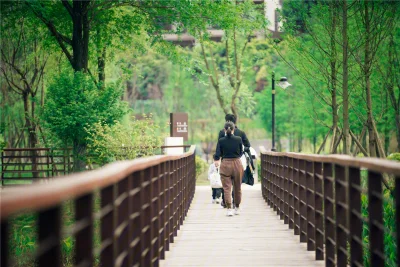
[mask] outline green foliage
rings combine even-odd
[[[160,135],[158,134],[159,126],[153,122],[152,117],[146,117],[145,115],[143,120],[138,120],[132,119],[126,125],[116,120],[113,125],[98,123],[93,124],[91,128],[86,128],[87,134],[88,132],[89,154],[94,155],[94,160],[101,164],[117,160],[134,159],[138,157],[143,157],[153,155],[160,147],[166,134]]]
[[[386,158],[390,160],[400,161],[400,153],[393,153],[391,154]]]
[[[196,162],[196,179],[202,174],[207,171],[209,165],[200,157],[198,156],[197,155],[195,160]]]
[[[396,229],[395,208],[392,197],[387,192],[384,194],[383,209],[383,219],[385,231],[384,234],[384,253],[386,257],[385,267],[392,267],[397,266],[397,251],[396,240],[394,234]],[[371,266],[370,261],[370,254],[367,248],[369,247],[370,235],[368,224],[364,220],[363,226],[362,237],[364,245],[364,266],[368,267]],[[362,216],[365,220],[369,217],[368,206],[368,199],[366,195],[362,193],[361,202],[361,209]]]
[[[88,141],[88,132],[84,129],[91,129],[97,122],[106,125],[110,125],[120,118],[126,111],[125,104],[120,101],[121,91],[115,86],[108,86],[101,90],[97,87],[88,75],[80,72],[74,73],[70,71],[65,71],[51,83],[49,87],[42,117],[45,126],[53,137],[60,143],[64,145],[75,145],[77,144],[86,146]]]

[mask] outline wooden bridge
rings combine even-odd
[[[97,170],[55,179],[47,184],[39,184],[17,189],[7,188],[1,192],[1,266],[18,266],[18,258],[29,258],[32,266],[151,266],[363,266],[366,260],[372,266],[398,266],[399,250],[399,232],[390,231],[384,223],[383,205],[387,198],[381,185],[391,181],[395,182],[394,201],[396,229],[400,227],[400,168],[398,163],[376,159],[357,159],[345,156],[325,156],[261,151],[261,184],[250,187],[243,185],[242,214],[227,218],[223,209],[212,203],[209,187],[195,187],[195,148],[191,147],[190,151],[180,156],[157,156],[131,161],[117,162]],[[23,255],[16,253],[15,236],[17,218],[25,215],[28,211],[36,213],[37,225],[37,240],[33,249]],[[397,244],[397,251],[389,255],[385,249],[384,237],[388,234]],[[69,251],[64,250],[65,239],[72,238],[73,249]],[[64,211],[72,206],[73,218],[68,218]],[[367,218],[363,215],[362,208],[368,211]],[[363,233],[363,229],[369,230],[367,237]],[[366,202],[362,205],[362,197],[368,198]],[[361,185],[365,179],[367,187]]]

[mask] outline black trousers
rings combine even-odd
[[[215,199],[220,197],[222,193],[223,196],[223,189],[221,188],[212,188],[212,198]]]

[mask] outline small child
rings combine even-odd
[[[220,203],[220,199],[222,192],[222,186],[221,184],[221,188],[218,188],[212,187],[212,204],[218,204]],[[209,168],[208,175],[208,179],[211,183],[212,177],[212,175],[219,175],[218,168],[215,163],[212,163]]]

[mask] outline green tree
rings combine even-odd
[[[59,77],[55,78],[53,82],[49,87],[43,114],[42,118],[45,126],[58,141],[65,146],[72,145],[75,158],[76,161],[74,165],[76,170],[82,170],[85,164],[84,159],[88,142],[88,133],[85,129],[90,129],[97,123],[101,123],[107,125],[111,125],[117,120],[121,118],[126,111],[125,105],[120,101],[121,95],[121,91],[114,86],[107,86],[103,90],[99,91],[89,76],[81,72],[74,74],[65,70]]]

